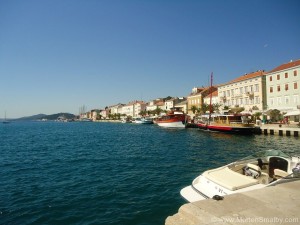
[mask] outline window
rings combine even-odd
[[[250,88],[250,92],[253,93],[253,85],[251,85]]]
[[[271,106],[274,105],[274,99],[272,98],[270,98],[270,104]]]
[[[294,89],[298,89],[298,87],[297,82],[294,82]]]
[[[249,105],[249,99],[247,98],[245,98],[245,104],[248,105]]]
[[[240,105],[243,105],[243,100],[244,99],[240,98]]]
[[[294,71],[294,76],[297,76],[297,70]]]
[[[259,84],[255,84],[255,92],[259,92]]]
[[[287,92],[288,88],[288,84],[285,84],[285,89]]]
[[[240,90],[240,94],[244,93],[243,92],[243,88],[241,86]]]
[[[277,75],[277,80],[280,80],[280,74]]]
[[[281,103],[281,97],[277,97],[277,105],[280,105]]]
[[[299,102],[299,95],[294,95],[293,98],[293,103],[296,104]]]
[[[277,91],[280,92],[280,85],[277,86]]]
[[[231,96],[234,96],[234,89],[231,89]]]
[[[259,104],[259,100],[260,100],[258,96],[256,96],[255,99],[255,104]]]
[[[227,96],[230,96],[230,90],[227,90]]]
[[[285,96],[285,104],[289,104],[289,96]]]
[[[270,93],[273,93],[273,87],[270,87]]]
[[[288,78],[288,73],[285,73],[285,78]]]
[[[272,76],[270,76],[269,80],[272,81]]]

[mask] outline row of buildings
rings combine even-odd
[[[116,114],[133,117],[141,117],[142,112],[154,112],[158,109],[157,113],[168,111],[173,108],[180,109],[192,117],[195,116],[195,108],[200,109],[204,104],[217,104],[222,109],[226,108],[241,107],[248,113],[258,112],[265,113],[269,110],[277,109],[286,116],[289,116],[292,121],[299,122],[300,106],[300,60],[296,60],[280,65],[268,72],[261,70],[240,76],[235,79],[223,84],[216,85],[209,87],[194,87],[189,95],[181,98],[175,97],[159,98],[148,102],[138,101],[133,101],[126,104],[119,104],[107,107],[102,110],[93,110],[80,116],[95,119],[100,118],[104,119]]]

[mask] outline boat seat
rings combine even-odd
[[[258,180],[260,184],[264,184],[265,185],[269,183],[269,175],[267,173],[263,172],[261,172],[261,175],[256,179]]]
[[[287,172],[280,169],[274,169],[274,178],[279,179],[285,177],[289,175]]]
[[[262,172],[261,173],[261,168],[259,166],[249,163],[248,162],[247,167],[245,171],[245,175],[248,176],[252,176],[253,178],[257,178],[261,176]]]
[[[256,179],[251,178],[253,177],[246,176],[232,170],[227,167],[223,167],[211,170],[210,170],[203,173],[204,176],[209,180],[223,187],[232,191],[238,190],[244,188],[254,185],[258,184],[260,182]]]

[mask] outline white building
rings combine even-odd
[[[243,75],[227,83],[218,86],[218,91],[219,103],[225,106],[232,107],[230,108],[237,106],[245,108],[245,111],[251,111],[255,109],[262,111],[266,108],[266,103],[265,82],[266,78],[265,77],[265,73],[263,70],[259,70],[259,71],[248,74]]]
[[[139,117],[140,117],[140,112],[146,110],[146,103],[142,101],[132,101],[134,102],[130,102],[122,107],[122,113],[120,114],[125,114],[126,116],[130,116],[134,118]]]
[[[297,61],[292,61],[288,63],[283,64],[270,71],[266,75],[266,81],[267,101],[268,109],[276,109],[288,114],[285,114],[289,116],[294,116],[293,120],[298,122],[299,118],[300,110],[296,108],[300,106],[300,60],[295,60]]]
[[[116,105],[114,105],[109,107],[110,111],[110,114],[122,114],[122,107],[125,105],[120,103]]]

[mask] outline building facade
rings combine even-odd
[[[298,60],[293,62],[293,61],[279,66],[267,73],[266,78],[267,101],[268,109],[277,109],[283,112],[299,111],[296,107],[300,105],[300,60]]]
[[[211,86],[213,87],[206,87],[198,88],[194,87],[192,90],[192,92],[188,97],[187,95],[187,100],[188,114],[193,117],[194,116],[195,116],[192,110],[193,105],[194,106],[199,109],[200,108],[201,108],[204,102],[204,98],[209,95],[211,91],[213,92],[217,90],[217,87],[215,86]]]
[[[259,70],[259,71],[248,74],[243,75],[225,84],[219,85],[218,89],[219,103],[230,108],[237,107],[244,107],[246,111],[252,112],[253,110],[257,110],[261,111],[265,110],[267,105],[266,98],[266,93],[265,89],[266,85],[266,79],[264,70]]]

